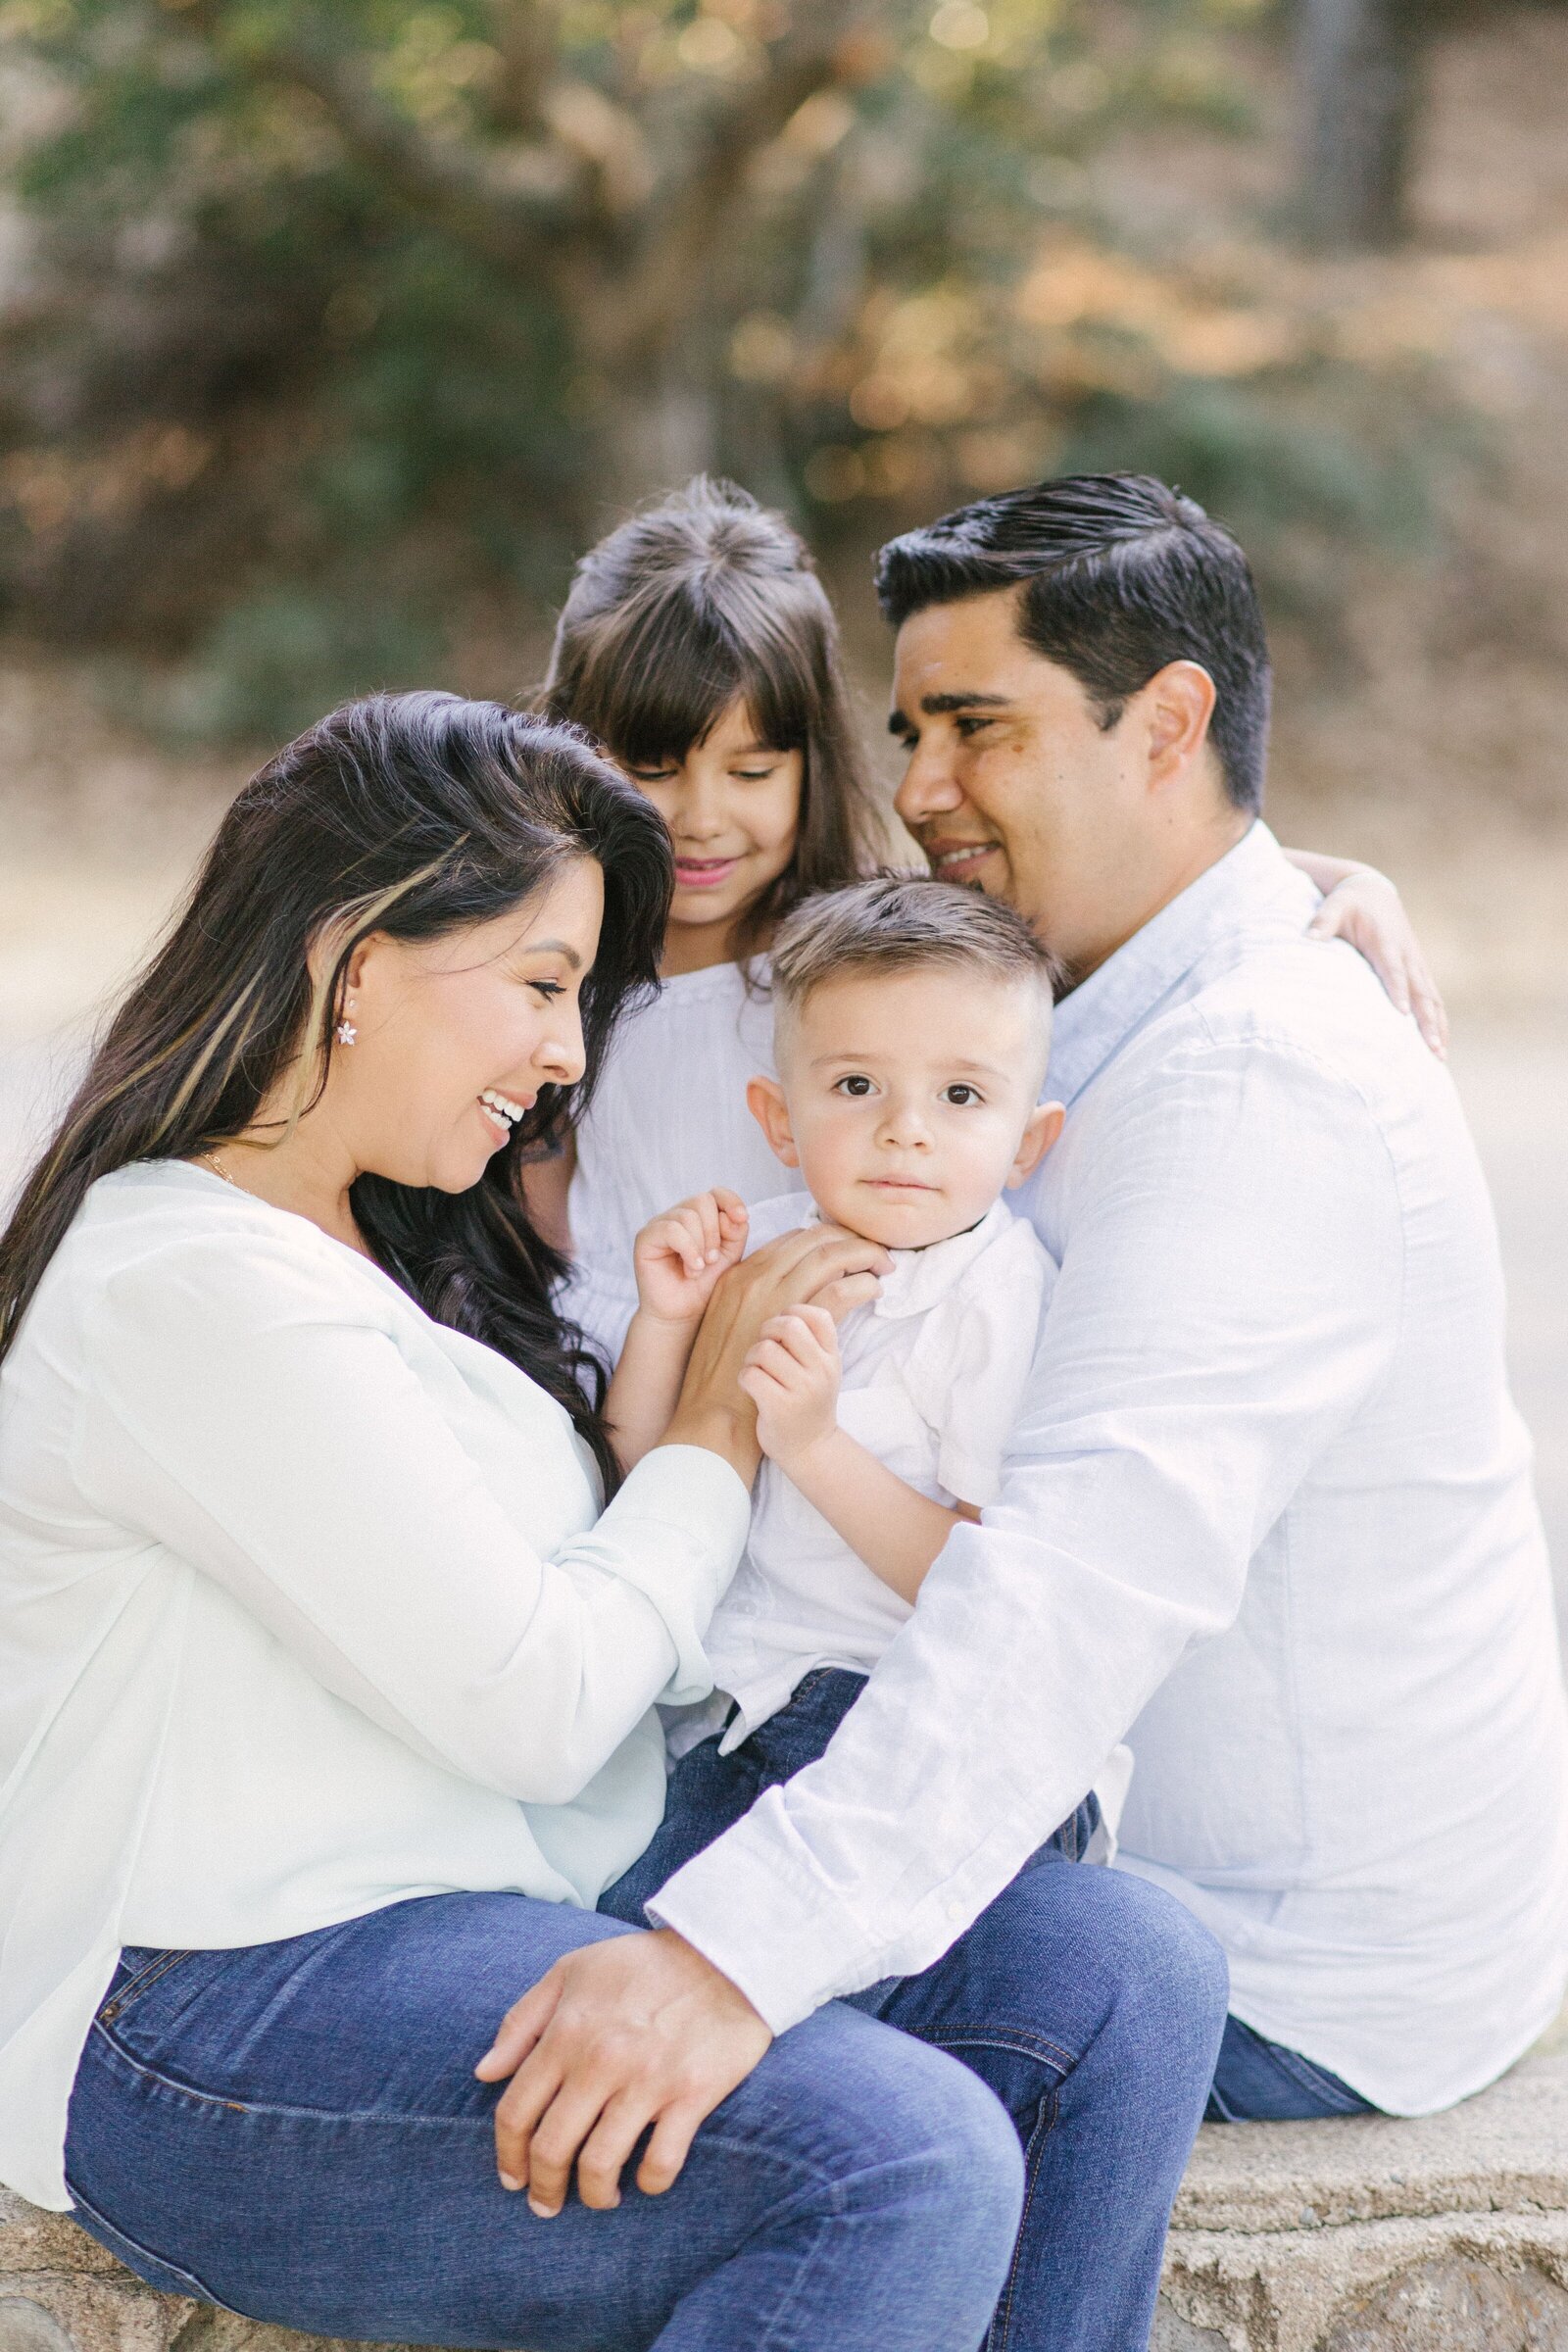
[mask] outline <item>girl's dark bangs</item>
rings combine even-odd
[[[623,761],[631,765],[655,765],[665,760],[681,760],[740,691],[742,665],[723,634],[679,599],[670,599],[638,615],[634,624],[600,649],[591,698],[594,709],[582,713],[595,734]]]
[[[737,698],[745,702],[768,747],[779,750],[803,749],[808,736],[812,687],[788,648],[770,631],[768,645],[744,647],[714,614],[680,597],[661,601],[601,655],[590,726],[619,760],[632,766],[683,760]]]

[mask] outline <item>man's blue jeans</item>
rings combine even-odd
[[[1229,1996],[1225,1958],[1207,1932],[1172,1898],[1139,1879],[1077,1862],[1083,1819],[1075,1815],[934,1967],[854,1997],[888,2025],[960,2059],[994,2091],[1011,2117],[1026,2159],[1025,2208],[1012,2265],[987,2339],[991,2352],[1144,2352],[1151,2329],[1168,2216],[1209,2090]],[[602,1906],[630,1919],[670,1873],[748,1808],[761,1787],[787,1779],[821,1752],[865,1678],[825,1669],[808,1678],[790,1704],[725,1759],[710,1740],[681,1760],[670,1783],[664,1824],[642,1861],[607,1893]]]
[[[975,2352],[1006,2276],[1020,2209],[1022,2165],[1009,2120],[971,2073],[937,2051],[835,2003],[781,2037],[701,2130],[678,2182],[657,2199],[628,2188],[619,2210],[592,2213],[575,2200],[544,2222],[497,2181],[491,2123],[498,2093],[471,2073],[508,2006],[565,1950],[631,1930],[569,1907],[496,1893],[429,1896],[285,1941],[228,1951],[127,1951],[88,2038],[72,2094],[67,2174],[82,2226],[153,2285],[323,2336],[570,2352]]]
[[[1204,2119],[1211,2122],[1309,2120],[1378,2112],[1340,2078],[1283,2044],[1270,2042],[1234,2016],[1228,2019]]]

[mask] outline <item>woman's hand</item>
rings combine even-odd
[[[592,1942],[563,1957],[510,2011],[476,2074],[484,2082],[513,2079],[496,2111],[495,2132],[499,2176],[508,2189],[526,2189],[530,2208],[543,2218],[556,2216],[565,2201],[575,2161],[579,2196],[588,2207],[607,2210],[620,2203],[619,2177],[640,2135],[652,2123],[653,2134],[635,2177],[644,2194],[662,2194],[678,2177],[699,2125],[756,2067],[771,2041],[771,2031],[738,1988],[690,1944],[667,1929]]]
[[[836,1319],[876,1295],[882,1276],[891,1270],[892,1258],[882,1247],[828,1225],[789,1233],[752,1255],[720,1278],[696,1338],[675,1413],[663,1442],[702,1445],[723,1455],[749,1483],[760,1461],[754,1404],[740,1385],[746,1358],[770,1320],[806,1304],[819,1305]]]
[[[662,1323],[692,1327],[701,1319],[719,1278],[743,1258],[748,1229],[748,1211],[739,1197],[731,1191],[715,1188],[681,1202],[644,1227],[637,1237],[633,1254],[639,1301],[644,1312]]]
[[[1445,1003],[1396,885],[1376,868],[1357,864],[1345,871],[1328,889],[1306,934],[1311,939],[1345,939],[1372,965],[1393,1003],[1402,1012],[1412,1013],[1429,1048],[1441,1058],[1446,1059],[1448,1030]]]

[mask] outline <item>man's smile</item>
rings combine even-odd
[[[993,840],[977,841],[922,836],[921,845],[934,875],[942,879],[960,881],[967,879],[985,858],[1000,852],[1001,844]]]

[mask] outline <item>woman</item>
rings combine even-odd
[[[718,2117],[679,2095],[631,2120],[607,2112],[567,2206],[547,2166],[496,2176],[497,2023],[564,1952],[624,1933],[590,1909],[658,1822],[663,1766],[654,1702],[706,1688],[700,1634],[742,1546],[756,1447],[735,1381],[765,1316],[806,1297],[842,1306],[866,1294],[876,1252],[833,1235],[783,1246],[728,1278],[703,1326],[673,1424],[618,1490],[584,1353],[549,1305],[559,1264],[519,1208],[518,1163],[562,1132],[590,1089],[618,1009],[652,981],[671,886],[658,814],[569,729],[435,694],[351,705],[286,749],[238,796],[172,934],[125,1002],[0,1245],[0,2178],[80,2222],[154,2284],[323,2334],[486,2345],[969,2347],[984,2331],[1018,2220],[1019,2156],[1004,2113],[959,2065],[854,2013],[830,2008],[770,2050],[760,2019]],[[620,2159],[645,2119],[655,2126],[637,2180],[618,2217]]]

